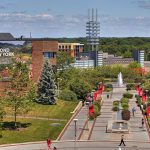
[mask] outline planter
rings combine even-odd
[[[128,110],[122,110],[122,119],[124,120],[128,120],[126,121],[130,120],[130,111]]]

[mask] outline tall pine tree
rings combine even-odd
[[[43,69],[41,74],[41,78],[38,84],[38,96],[37,101],[38,103],[47,104],[56,104],[56,101],[54,95],[55,97],[56,89],[56,85],[54,79],[54,74],[52,68],[52,67],[49,62],[49,60],[45,60],[45,62],[43,66]]]

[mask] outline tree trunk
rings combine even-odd
[[[16,106],[15,105],[14,114],[14,125],[15,129],[17,126],[16,122],[17,118]]]

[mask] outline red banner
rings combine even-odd
[[[142,95],[142,102],[145,103],[146,101],[146,95]]]
[[[139,92],[139,85],[136,86],[136,91]]]
[[[93,98],[95,102],[97,98],[97,94],[98,94],[96,90],[94,93],[94,97]]]
[[[94,106],[92,105],[90,106],[89,107],[89,115],[92,115],[94,112]]]
[[[147,114],[147,117],[150,117],[150,106],[149,107],[148,106],[146,110]]]

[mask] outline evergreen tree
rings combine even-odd
[[[43,69],[41,74],[41,78],[38,84],[38,96],[37,101],[38,103],[47,104],[55,104],[56,102],[55,98],[54,98],[56,91],[56,87],[54,79],[54,75],[53,72],[52,67],[49,62],[49,60],[45,60],[45,62],[43,66]]]

